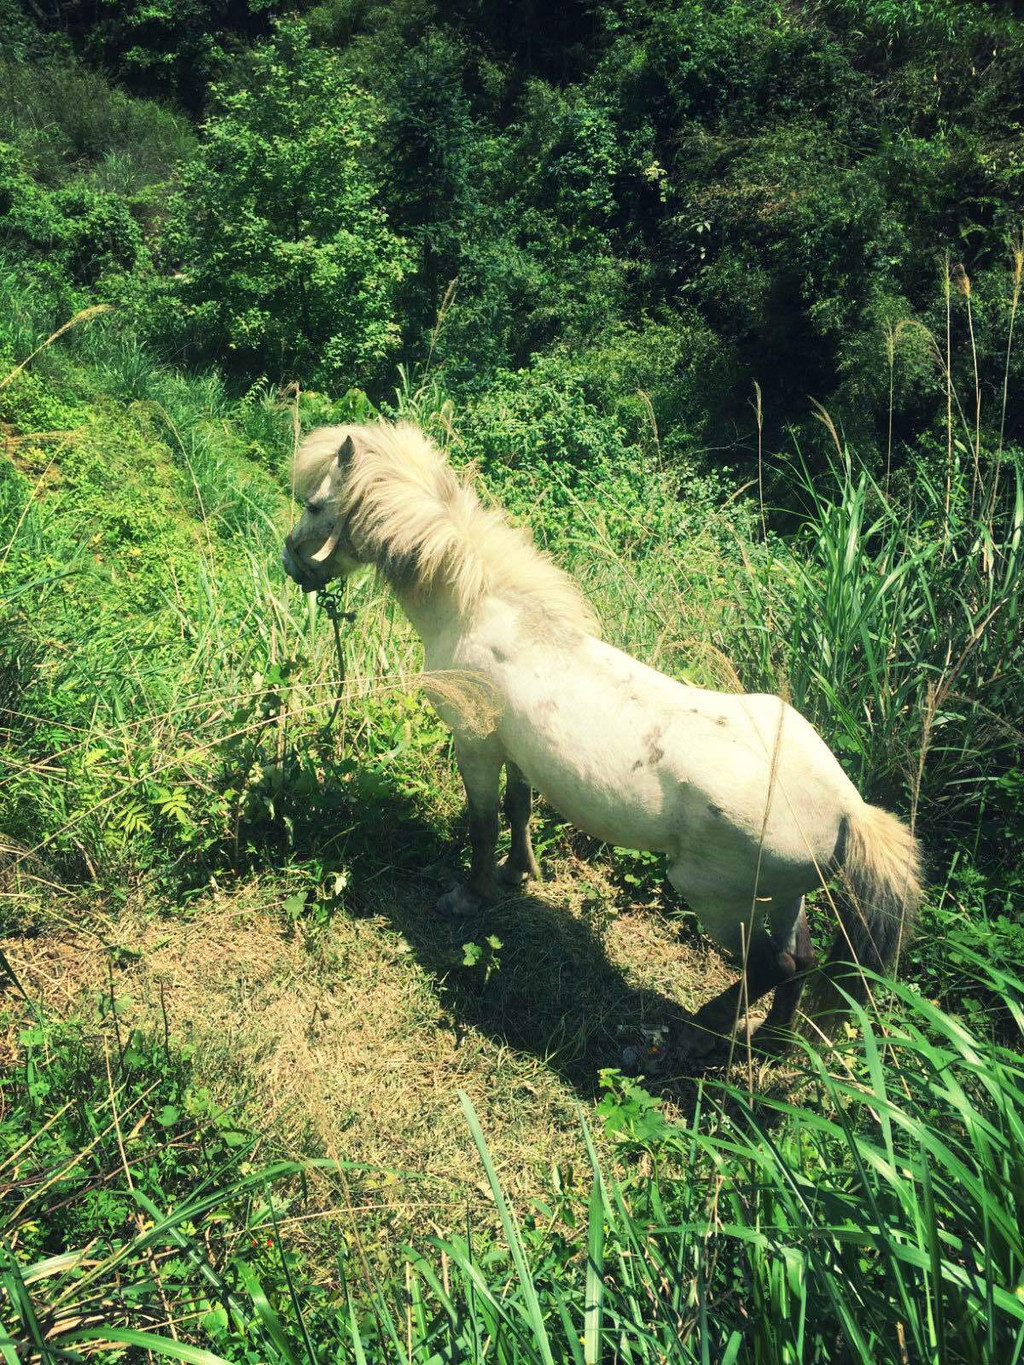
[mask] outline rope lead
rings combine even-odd
[[[317,602],[332,623],[338,666],[338,688],[331,715],[321,731],[321,738],[326,738],[330,733],[339,712],[344,695],[346,676],[345,658],[341,637],[340,624],[342,620],[350,623],[355,621],[357,614],[342,607],[342,599],[335,588],[327,587],[317,593]]]

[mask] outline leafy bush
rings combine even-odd
[[[149,99],[132,98],[112,87],[103,76],[71,60],[66,53],[42,53],[33,61],[0,61],[0,137],[15,144],[32,173],[51,187],[91,171],[98,178],[109,176],[116,161],[121,167],[116,183],[104,186],[130,198],[169,179],[176,166],[189,155],[195,143],[194,133],[183,116]]]
[[[84,56],[139,93],[176,99],[193,112],[202,108],[207,95],[209,82],[217,77],[244,42],[266,34],[270,16],[282,7],[272,0],[166,0],[132,0],[99,10],[86,0],[59,0],[50,6],[34,10],[47,35],[55,28],[66,41],[70,39]]]
[[[635,325],[610,326],[587,352],[575,356],[556,351],[550,363],[553,369],[556,355],[561,368],[579,376],[583,397],[601,411],[613,415],[626,431],[629,442],[643,448],[648,463],[678,466],[699,455],[707,432],[713,430],[728,406],[738,377],[735,359],[695,309],[680,309],[660,320],[646,319]]]
[[[33,273],[59,281],[64,277],[77,286],[94,286],[109,275],[132,271],[138,264],[143,247],[140,230],[122,197],[76,183],[53,191],[44,190],[26,173],[13,146],[0,143],[0,247],[8,263],[21,273],[30,262]]]
[[[627,434],[615,417],[604,413],[587,400],[583,375],[561,359],[537,357],[529,370],[498,372],[485,393],[467,402],[459,415],[457,431],[465,454],[498,479],[503,493],[538,526],[563,527],[572,516],[579,495],[589,498],[599,486],[608,494],[606,508],[610,524],[616,521],[614,499],[619,496],[629,508],[643,504],[645,488],[655,489],[645,470],[640,447],[628,444]],[[543,488],[543,505],[537,506],[537,488]],[[625,530],[632,513],[628,512],[619,530]]]
[[[393,295],[404,274],[407,253],[378,206],[378,182],[367,164],[367,151],[379,117],[369,96],[354,86],[331,57],[314,49],[301,22],[279,23],[270,42],[256,48],[237,88],[220,90],[198,156],[184,169],[164,247],[182,261],[183,276],[174,288],[184,304],[184,317],[197,350],[221,355],[235,365],[318,383],[373,377],[399,340]]]

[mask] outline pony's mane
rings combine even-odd
[[[413,424],[380,424],[329,426],[312,431],[297,449],[293,469],[294,494],[304,501],[318,489],[346,438],[352,441],[352,457],[344,468],[342,495],[353,541],[366,547],[384,575],[411,586],[443,580],[452,588],[461,612],[471,612],[486,595],[507,594],[525,598],[552,621],[594,636],[600,633],[596,617],[571,578],[533,544],[528,529],[510,526],[502,511],[482,506],[467,474],[457,475],[440,452]]]

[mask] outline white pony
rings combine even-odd
[[[669,879],[696,912],[711,936],[742,963],[741,981],[702,1008],[679,1042],[684,1052],[699,1054],[734,1026],[742,1006],[775,989],[766,1032],[777,1048],[783,1041],[813,959],[803,896],[840,871],[853,893],[823,973],[823,997],[835,1011],[840,964],[855,960],[876,969],[890,966],[921,898],[919,849],[912,834],[895,816],[864,802],[818,733],[797,712],[775,696],[726,694],[681,684],[600,640],[594,615],[569,577],[496,510],[487,509],[429,441],[411,424],[322,427],[307,436],[296,454],[293,484],[305,510],[283,547],[284,568],[307,592],[371,563],[390,585],[424,643],[426,670],[475,677],[495,698],[494,722],[483,728],[441,690],[432,700],[451,731],[468,798],[471,865],[468,881],[439,899],[439,910],[468,913],[538,874],[529,831],[532,786],[566,819],[602,841],[667,854]],[[511,826],[511,851],[500,867],[495,864],[501,768],[505,769],[504,809]],[[847,969],[843,987],[856,995],[859,981]]]

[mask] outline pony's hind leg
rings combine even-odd
[[[711,1054],[719,1044],[729,1039],[746,1008],[772,990],[784,992],[772,1024],[773,1033],[781,1034],[792,1017],[799,997],[800,984],[793,981],[797,971],[797,955],[803,963],[803,939],[797,950],[798,925],[806,926],[801,899],[785,907],[773,908],[770,918],[773,932],[769,934],[761,922],[760,906],[746,908],[699,905],[695,907],[709,934],[742,965],[740,979],[704,1005],[687,1025],[677,1041],[677,1049],[686,1060],[699,1060]]]
[[[531,879],[539,878],[540,870],[532,848],[530,835],[531,801],[530,785],[518,767],[510,761],[506,761],[506,783],[504,797],[504,809],[511,827],[511,839],[510,852],[499,868],[498,875],[501,881],[508,886],[516,887]]]
[[[439,898],[435,906],[441,914],[458,915],[471,913],[501,897],[501,888],[495,876],[495,851],[498,833],[498,784],[504,757],[492,739],[470,744],[456,740],[456,759],[467,793],[471,863],[468,880]]]
[[[774,1056],[784,1052],[790,1040],[793,1022],[807,976],[815,964],[815,957],[802,896],[794,918],[791,905],[778,910],[773,906],[769,916],[773,938],[779,950],[778,959],[780,966],[789,973],[776,987],[769,1013],[756,1036],[757,1048]]]

